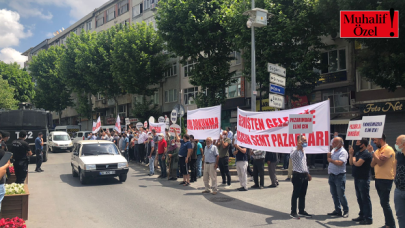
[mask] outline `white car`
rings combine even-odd
[[[93,179],[111,177],[119,177],[120,182],[125,182],[127,178],[128,168],[128,162],[121,154],[121,153],[117,147],[113,142],[104,140],[88,140],[84,141],[80,141],[74,144],[71,162],[73,178],[79,176],[81,184],[86,184],[89,180]]]
[[[72,151],[73,145],[73,144],[70,137],[68,133],[63,131],[54,131],[50,133],[48,137],[48,147],[51,152],[68,151]]]
[[[79,131],[75,133],[74,133],[72,137],[72,141],[73,143],[77,143],[79,141],[83,140],[87,140],[88,136],[91,132],[92,131]]]

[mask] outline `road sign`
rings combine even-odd
[[[285,87],[286,83],[286,78],[281,76],[275,75],[277,74],[270,73],[270,83],[272,83]]]
[[[279,95],[273,94],[269,94],[269,106],[272,107],[277,108],[281,108],[279,109],[283,108],[284,104],[284,97]]]
[[[183,117],[185,113],[185,110],[183,105],[179,104],[178,104],[173,108],[176,109],[178,116],[179,117]]]
[[[130,125],[130,121],[129,118],[125,118],[125,123],[126,125]]]
[[[146,120],[144,123],[144,128],[147,128],[148,126],[148,122]]]
[[[281,94],[279,95],[284,95],[285,93],[285,89],[284,87],[273,84],[270,84],[270,92],[272,93]]]
[[[165,117],[166,128],[169,129],[170,121],[170,120],[167,116],[166,114]]]
[[[171,121],[174,125],[177,121],[177,115],[178,117],[177,113],[177,110],[175,109],[173,109],[171,113]]]
[[[161,115],[158,119],[158,123],[164,123],[165,122],[165,118],[162,116]]]
[[[270,63],[268,63],[268,72],[276,74],[281,76],[286,77],[286,69],[278,65]]]
[[[143,124],[140,122],[139,121],[136,125],[136,127],[138,130],[143,127]]]

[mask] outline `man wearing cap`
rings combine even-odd
[[[12,148],[11,152],[13,152],[13,158],[15,159],[14,164],[15,173],[16,177],[16,183],[22,184],[25,180],[27,175],[28,169],[29,158],[27,157],[32,155],[32,153],[28,143],[24,141],[27,135],[27,131],[20,131],[18,138],[12,142]]]
[[[41,172],[45,171],[41,169],[41,167],[43,159],[43,135],[41,131],[40,133],[39,131],[38,136],[35,140],[35,146],[36,162],[36,167],[35,171],[37,172]]]

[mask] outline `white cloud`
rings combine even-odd
[[[27,61],[28,57],[24,56],[21,55],[21,52],[19,52],[16,50],[12,48],[5,48],[1,50],[0,51],[0,61],[2,61],[6,63],[10,63],[17,62],[22,67],[24,67],[24,62]]]
[[[54,37],[53,33],[49,32],[46,34],[46,38],[50,38]]]
[[[10,2],[9,6],[15,10],[23,17],[39,17],[43,19],[49,20],[53,18],[53,16],[50,12],[44,13],[42,9],[32,6],[29,1],[14,0]]]
[[[0,48],[19,45],[19,40],[22,39],[32,36],[32,34],[30,30],[29,29],[26,33],[24,30],[25,30],[23,25],[19,23],[20,16],[18,13],[11,11],[3,9],[1,9],[0,12]]]

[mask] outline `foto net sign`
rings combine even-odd
[[[392,9],[384,11],[340,11],[340,37],[343,38],[399,38],[399,11]]]

